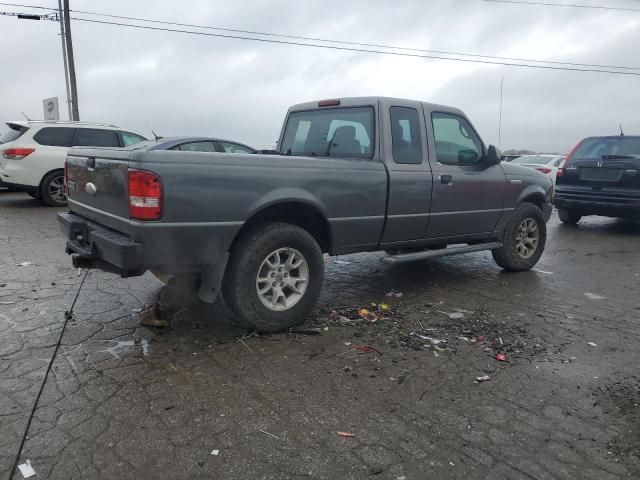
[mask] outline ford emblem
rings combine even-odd
[[[92,196],[95,196],[97,192],[97,188],[96,187],[93,183],[90,182],[85,185],[85,192]]]

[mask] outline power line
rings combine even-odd
[[[636,67],[600,64],[545,60],[539,60],[523,58],[486,55],[451,51],[415,48],[372,43],[366,43],[314,37],[282,34],[249,30],[236,29],[204,25],[175,22],[139,17],[116,15],[98,12],[79,10],[70,10],[74,13],[91,15],[112,18],[183,27],[213,30],[226,32],[301,40],[315,42],[321,42],[360,47],[379,48],[443,55],[451,55],[512,62],[536,63],[576,67],[582,67],[612,70],[640,70],[640,67]],[[0,5],[17,5],[28,7],[46,9],[38,6],[0,2]]]
[[[10,3],[0,2],[0,5],[7,6],[16,7],[20,7],[37,9],[41,9],[54,11],[58,9],[51,7],[46,7],[27,4],[22,4]]]
[[[289,40],[282,40],[259,38],[217,33],[211,33],[151,26],[73,17],[70,18],[76,21],[149,30],[222,38],[235,39],[276,44],[320,48],[333,50],[380,54],[414,58],[420,58],[490,65],[496,65],[531,68],[552,70],[582,72],[601,73],[634,76],[640,76],[640,72],[624,71],[596,68],[580,68],[545,65],[539,65],[489,60],[483,60],[463,58],[455,58],[443,56],[401,52],[397,52],[332,45],[325,45],[310,43],[297,42]]]
[[[552,3],[532,1],[518,0],[481,0],[485,2],[500,3],[513,4],[532,5],[539,6],[562,7],[566,7],[590,9],[610,10],[621,11],[625,11],[640,12],[640,9],[631,8],[623,7],[618,7],[595,5],[573,4]]]
[[[78,10],[72,10],[73,13],[86,14],[105,17],[183,27],[205,29],[245,34],[266,36],[318,42],[323,42],[354,46],[392,49],[419,52],[482,58],[500,60],[551,64],[612,69],[640,70],[640,67],[619,66],[598,64],[563,62],[563,61],[540,60],[512,57],[506,57],[450,51],[416,48],[382,44],[356,42],[324,38],[282,34],[267,32],[227,28],[214,26],[183,23],[137,17],[125,16]]]

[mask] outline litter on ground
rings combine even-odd
[[[588,342],[588,345],[592,347],[597,347],[597,344],[594,342]]]
[[[337,431],[339,432],[336,432],[338,436],[345,437],[355,437],[355,434],[351,432],[341,431]]]
[[[485,375],[477,377],[476,376],[476,381],[480,383],[483,382],[488,381],[491,379],[489,375]]]
[[[594,300],[602,300],[606,298],[606,297],[597,294],[586,292],[583,294],[588,298]]]
[[[219,449],[215,449],[211,451],[211,455],[217,456],[217,454],[218,456],[220,451]]]
[[[21,473],[25,479],[36,475],[36,473],[30,463],[30,460],[27,460],[26,463],[25,463],[18,465],[18,467]]]

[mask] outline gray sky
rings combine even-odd
[[[117,27],[73,21],[72,25],[82,120],[113,123],[148,136],[147,122],[161,135],[207,135],[225,137],[261,147],[275,144],[287,106],[307,100],[346,96],[377,95],[403,97],[457,106],[467,112],[486,142],[497,144],[499,92],[500,77],[505,75],[502,148],[527,148],[546,151],[566,151],[583,136],[617,133],[620,122],[627,133],[640,133],[640,77],[531,69],[339,51]],[[72,9],[241,29],[420,48],[537,59],[640,67],[637,53],[640,42],[640,13],[488,3],[477,0],[315,0],[260,0],[106,1],[70,0]],[[0,120],[19,119],[21,110],[38,119],[42,116],[42,97],[59,96],[64,108],[65,92],[58,24],[54,22],[35,22],[0,16],[2,72],[0,76]],[[582,0],[581,4],[638,7],[637,0]],[[56,6],[55,0],[23,0],[31,5]],[[24,8],[0,6],[1,11],[30,11]]]

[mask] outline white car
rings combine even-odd
[[[66,206],[66,198],[64,190],[64,167],[68,148],[74,146],[122,147],[148,140],[139,134],[121,130],[117,126],[79,122],[47,121],[11,121],[6,123],[9,130],[0,137],[0,184],[13,189],[26,192],[35,198],[41,198],[48,206]]]
[[[510,163],[532,168],[550,177],[555,186],[557,172],[565,157],[564,155],[551,155],[541,154],[539,155],[528,155],[522,156],[511,161]]]

